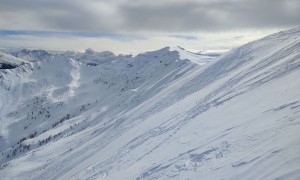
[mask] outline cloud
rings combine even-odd
[[[276,28],[292,27],[300,24],[300,0],[195,0],[151,0],[121,0],[117,1],[95,0],[42,0],[1,0],[0,5],[0,29],[27,30],[37,30],[77,32],[125,33],[136,34],[134,33],[170,32],[174,33],[179,32],[187,32],[212,31],[219,32],[245,29]]]
[[[239,32],[239,37],[237,38],[237,32],[207,33],[198,33],[194,35],[197,40],[188,40],[164,34],[150,35],[140,39],[133,39],[129,41],[121,40],[115,38],[101,37],[95,37],[71,35],[37,35],[34,33],[20,33],[19,31],[15,34],[11,32],[0,33],[0,48],[25,48],[34,49],[57,50],[68,50],[83,51],[88,48],[91,48],[100,51],[108,50],[117,53],[122,53],[126,54],[131,53],[135,54],[151,50],[156,50],[168,46],[180,46],[192,51],[197,52],[201,50],[212,51],[229,50],[233,48],[246,43],[252,40],[257,39],[269,34],[276,32],[277,31],[255,31],[252,30],[248,31]]]
[[[139,52],[156,49],[167,46],[181,46],[187,49],[202,50],[227,50],[263,36],[277,31],[300,25],[300,0],[294,0],[171,0],[118,0],[114,1],[98,0],[0,0],[0,46],[7,47],[41,48],[51,50],[63,50],[68,49],[83,50],[89,47],[99,50],[110,50],[116,52]]]
[[[171,31],[179,32],[192,31],[221,31],[242,29],[249,28],[274,28],[299,25],[300,21],[300,1],[292,0],[283,1],[281,0],[251,0],[229,1],[193,1],[178,1],[171,3],[165,3],[159,6],[159,2],[151,4],[145,4],[141,3],[135,4],[134,2],[125,4],[120,10],[127,22],[129,22],[128,28],[132,30]]]
[[[197,36],[185,35],[171,35],[168,37],[172,37],[185,40],[190,41],[194,40],[198,40],[198,37]]]
[[[112,39],[120,41],[128,41],[139,40],[143,40],[147,39],[145,36],[137,35],[118,34],[114,33],[110,33],[84,32],[66,32],[46,31],[42,31],[22,30],[0,30],[0,37],[7,36],[27,36],[46,37],[63,37],[70,38],[75,37],[94,38],[101,38]]]

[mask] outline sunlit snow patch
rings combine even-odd
[[[216,58],[208,55],[192,53],[193,52],[188,51],[181,47],[177,46],[175,47],[170,47],[169,50],[172,51],[177,51],[179,53],[180,59],[181,60],[188,60],[199,65],[204,65],[214,59]]]

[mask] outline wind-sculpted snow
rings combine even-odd
[[[296,179],[300,178],[300,131],[300,81],[296,81],[300,74],[300,30],[298,28],[275,34],[234,49],[216,58],[186,52],[181,48],[167,48],[134,56],[128,55],[115,55],[109,52],[98,52],[88,49],[83,53],[75,53],[71,52],[54,54],[50,57],[23,65],[11,70],[1,70],[0,117],[1,124],[0,155],[0,174],[3,179],[186,179],[273,179],[277,178]]]

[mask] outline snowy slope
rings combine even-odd
[[[181,47],[177,46],[178,47],[172,47],[171,46],[170,51],[174,51],[179,53],[181,61],[182,60],[187,60],[200,65],[203,65],[210,61],[219,55],[215,54],[211,54],[211,55],[207,53],[208,54],[198,54],[190,52]],[[200,57],[202,58],[199,58]]]
[[[8,54],[4,53],[0,51],[0,69],[9,69],[14,68],[23,63],[28,63],[28,61],[18,58],[15,57]]]
[[[49,59],[52,55],[52,54],[44,50],[32,50],[26,49],[22,49],[20,50],[15,50],[8,52],[10,54],[18,58],[20,58],[29,61],[37,61],[45,59]]]
[[[64,54],[53,56],[48,59],[29,63],[12,70],[2,70],[0,82],[0,119],[1,123],[0,156],[0,176],[4,179],[189,179],[277,179],[300,179],[300,91],[300,83],[297,79],[300,74],[300,28],[275,34],[237,48],[215,59],[211,59],[179,49],[167,48],[134,56],[117,56],[108,52],[100,53],[88,50],[84,53],[69,55]]]

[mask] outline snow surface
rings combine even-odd
[[[52,55],[48,58],[23,65],[14,69],[0,70],[0,175],[1,179],[163,179],[300,179],[300,81],[296,79],[300,76],[300,28],[274,34],[234,49],[216,58],[191,53],[179,48],[167,48],[138,55],[134,57],[127,55],[115,55],[109,52],[96,52],[88,50],[83,53],[69,53]]]
[[[26,49],[22,49],[20,50],[13,50],[6,52],[18,58],[20,58],[29,61],[35,61],[44,60],[49,58],[53,55],[52,54],[44,50],[32,50]]]
[[[15,57],[11,55],[4,53],[0,51],[0,69],[5,68],[5,64],[6,65],[10,67],[15,67],[23,63],[28,63],[28,61],[18,58]]]
[[[183,48],[178,46],[176,47],[172,47],[171,46],[170,51],[175,51],[179,53],[180,59],[181,60],[187,60],[197,64],[202,65],[207,64],[205,63],[209,62],[216,57],[220,55],[218,54],[212,54],[214,53],[208,54],[210,53],[204,54],[198,54],[187,51]]]

